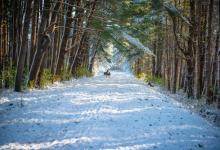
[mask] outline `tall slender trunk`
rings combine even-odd
[[[188,98],[192,98],[193,96],[193,87],[194,71],[193,54],[194,42],[193,44],[194,39],[195,25],[195,2],[194,0],[190,0],[190,19],[192,23],[192,26],[189,26],[189,33],[188,44],[188,48],[185,56],[186,58],[186,63],[187,73],[186,77],[187,81],[187,94]]]
[[[195,35],[195,42],[196,40],[195,49],[195,74],[194,83],[195,81],[194,88],[194,97],[198,99],[202,98],[201,97],[201,73],[202,75],[201,68],[201,52],[202,52],[200,48],[201,47],[200,45],[202,44],[200,38],[201,40],[201,35],[200,33],[202,32],[201,27],[202,10],[201,2],[197,1],[196,2],[197,7],[196,11],[196,15],[197,14],[199,15],[194,19],[196,19],[197,25]]]
[[[216,71],[217,69],[216,78],[217,92],[216,96],[217,104],[218,109],[220,109],[220,37],[217,42],[218,42],[218,48],[216,49],[217,53],[217,67]],[[218,4],[219,8],[218,6],[219,15],[218,22],[219,20],[218,25],[219,28],[218,33],[218,37],[220,34],[220,1]]]
[[[95,59],[97,54],[97,50],[96,49],[91,59],[91,61],[89,66],[89,70],[92,74],[94,66],[95,62]]]
[[[174,57],[174,69],[173,74],[174,72],[173,79],[173,85],[172,92],[175,93],[176,93],[177,86],[177,82],[178,70],[178,62],[177,51],[177,47],[175,48]]]
[[[70,69],[73,73],[73,70],[77,68],[77,63],[76,65],[77,59],[77,58],[79,55],[79,53],[81,49],[82,45],[84,41],[87,36],[87,34],[88,30],[87,32],[84,28],[82,31],[81,37],[80,35],[80,39],[81,40],[77,41],[75,39],[74,44],[76,44],[76,48],[75,53],[73,59],[73,61],[71,63]],[[86,27],[87,29],[90,25],[91,20],[93,15],[94,14],[97,3],[97,0],[95,0],[92,2],[92,6],[91,8],[89,13],[88,11],[88,15],[86,23]]]
[[[180,60],[179,74],[178,82],[179,84],[178,85],[178,89],[179,91],[182,87],[183,89],[183,81],[182,83],[183,79],[183,72],[182,74],[183,66],[183,60]]]
[[[51,37],[53,37],[54,33],[54,27],[57,20],[57,15],[59,11],[60,7],[60,3],[58,1],[56,4],[53,10],[49,28],[45,28],[48,26],[49,20],[49,14],[50,16],[48,9],[50,9],[50,5],[51,6],[49,1],[45,1],[44,4],[44,11],[42,17],[41,24],[39,29],[38,38],[38,48],[37,50],[32,64],[30,73],[29,78],[29,83],[37,80],[39,73],[41,65],[43,61],[44,56],[51,42]]]
[[[211,92],[210,89],[210,84],[211,68],[210,70],[211,66],[210,61],[211,50],[211,46],[212,42],[211,43],[212,37],[212,20],[213,8],[214,0],[210,0],[209,6],[208,23],[208,32],[207,43],[207,47],[205,51],[205,69],[204,67],[205,71],[205,74],[204,89],[206,99],[207,103],[210,103],[211,102],[210,95],[211,97],[210,92]]]
[[[24,22],[23,31],[22,40],[21,49],[19,54],[19,58],[17,67],[15,83],[15,91],[20,92],[22,89],[22,80],[24,68],[25,63],[25,59],[27,52],[27,47],[26,47],[28,40],[28,35],[30,23],[31,17],[31,8],[32,0],[28,0],[27,2],[25,14],[25,18]]]
[[[156,59],[153,55],[152,60],[152,75],[155,76],[156,72]],[[153,53],[156,54],[157,48],[157,44],[155,40],[153,43]]]
[[[93,48],[94,50],[93,55],[90,61],[89,66],[88,68],[91,73],[93,72],[94,64],[95,64],[95,60],[97,53],[98,50],[96,49],[99,49],[101,42],[100,44],[101,40],[99,39],[98,39],[96,44]]]
[[[71,32],[72,31],[71,26],[73,22],[73,19],[69,19],[72,17],[73,6],[69,6],[67,13],[67,20],[65,25],[64,34],[62,41],[61,47],[60,51],[59,56],[57,67],[56,74],[59,75],[60,75],[62,70],[64,69],[64,63],[65,57],[68,51],[67,49],[67,45],[70,38],[69,37],[69,36]],[[72,2],[69,4],[73,4],[73,1],[69,1]]]
[[[14,67],[17,63],[16,51],[17,47],[16,36],[17,38],[17,26],[18,28],[17,22],[18,10],[17,5],[18,5],[20,1],[14,1],[13,4],[13,38],[12,36],[13,45],[12,60],[13,62],[12,63]]]
[[[59,42],[59,31],[55,31],[55,35],[54,33],[53,37],[54,35],[53,40],[53,48],[52,46],[53,50],[52,61],[51,71],[52,75],[55,75],[56,69],[56,64],[58,52]]]
[[[38,0],[34,0],[34,6],[32,20],[32,29],[31,40],[30,55],[30,63],[31,65],[34,55],[34,54],[36,50],[36,46],[37,32],[37,22],[38,6],[39,2]]]

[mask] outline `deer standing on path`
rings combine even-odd
[[[109,70],[109,69],[105,72],[104,73],[105,77],[108,78],[109,76],[109,79],[111,74]]]

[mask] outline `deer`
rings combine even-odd
[[[109,70],[109,69],[105,72],[104,73],[105,77],[108,78],[109,76],[109,79],[111,74]]]

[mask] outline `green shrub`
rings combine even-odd
[[[62,80],[62,81],[66,80],[70,80],[72,78],[72,74],[71,73],[66,66],[65,68],[64,66],[64,69],[62,69],[60,77],[59,76],[55,76],[55,80]]]
[[[164,85],[165,84],[164,80],[160,77],[156,77],[150,74],[142,73],[138,73],[140,74],[135,74],[135,76],[139,79],[144,80],[146,82],[150,82],[160,85]]]
[[[75,74],[76,79],[77,78],[84,77],[90,77],[94,75],[85,67],[77,67]]]
[[[13,88],[15,84],[15,80],[16,70],[15,68],[6,68],[5,70],[1,71],[1,77],[0,77],[2,82],[3,79],[4,81],[6,89],[7,88]]]
[[[56,82],[57,81],[61,81],[61,76],[59,75],[54,75],[53,78],[52,83]]]
[[[146,74],[145,79],[146,82],[152,82],[156,84],[163,85],[164,85],[164,82],[162,78],[153,76],[149,74]]]
[[[27,88],[33,89],[35,86],[35,81],[33,80],[34,81],[29,81],[27,86],[29,87]]]
[[[44,69],[44,70],[41,76],[40,81],[40,87],[44,87],[52,83],[53,77],[51,73],[50,69]]]
[[[27,66],[26,68],[25,66],[22,80],[22,85],[24,88],[25,89],[29,88],[28,87],[29,74],[29,70]]]
[[[145,78],[145,73],[138,73],[140,74],[136,74],[136,76],[139,80],[140,79],[144,80]]]

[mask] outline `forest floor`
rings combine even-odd
[[[150,149],[173,150],[194,150],[199,149],[216,150],[220,149],[220,128],[214,126],[205,119],[190,110],[180,103],[160,91],[157,87],[149,87],[144,83],[136,79],[131,75],[121,72],[112,72],[112,77],[107,79],[102,75],[91,78],[84,78],[67,82],[54,84],[47,89],[29,91],[22,94],[9,91],[5,91],[2,95],[0,102],[0,150],[11,149],[92,149]]]

